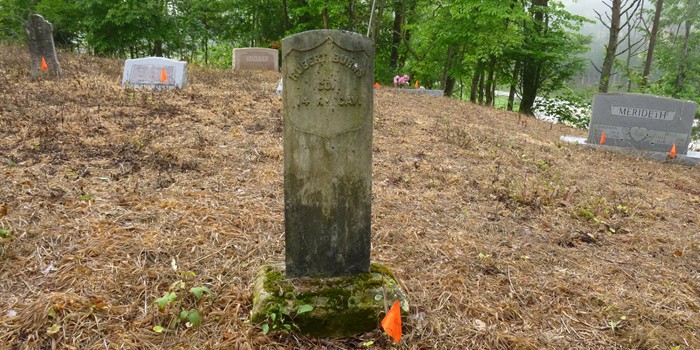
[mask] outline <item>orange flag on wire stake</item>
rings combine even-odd
[[[380,86],[381,85],[377,82],[375,82],[374,86],[375,88],[379,88]]]
[[[48,67],[44,57],[42,55],[41,64],[41,70],[45,72],[49,71],[48,70]]]
[[[381,323],[382,327],[388,335],[394,339],[396,343],[399,343],[402,336],[401,311],[400,304],[397,299],[393,305],[385,316]]]
[[[676,148],[676,144],[674,143],[670,152],[669,153],[669,158],[676,158],[677,154]]]
[[[167,80],[167,75],[164,67],[163,69],[162,67],[161,71],[161,75],[160,79],[163,84],[165,84]]]
[[[603,131],[601,136],[599,144],[604,144],[606,140],[605,132]]]
[[[419,82],[417,79],[415,82],[415,87],[416,89],[419,88]]]

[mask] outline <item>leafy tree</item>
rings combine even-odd
[[[533,0],[530,10],[533,19],[526,23],[525,28],[527,38],[522,49],[522,95],[519,112],[532,115],[534,102],[538,94],[546,94],[561,88],[577,73],[583,70],[583,59],[578,56],[586,52],[590,38],[582,36],[573,32],[579,29],[585,19],[579,16],[575,16],[565,11],[560,3],[554,1],[550,3],[546,0]]]
[[[17,42],[23,41],[25,36],[24,27],[28,17],[33,11],[38,1],[39,0],[0,0],[0,41]]]

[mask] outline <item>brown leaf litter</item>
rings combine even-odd
[[[0,268],[0,349],[521,349],[700,349],[700,171],[696,168],[653,161],[561,143],[559,136],[584,132],[446,98],[404,94],[387,87],[375,89],[372,258],[391,267],[412,301],[401,344],[394,346],[380,330],[350,338],[330,340],[280,333],[264,336],[259,326],[248,323],[252,280],[261,264],[284,259],[281,99],[275,94],[279,73],[243,72],[189,66],[190,86],[183,90],[158,92],[120,88],[123,61],[60,53],[64,76],[61,80],[31,80],[25,48],[0,47],[0,227],[16,237],[1,244]],[[154,332],[152,327],[169,320],[153,303],[186,275],[190,284],[208,286],[214,295],[197,305],[202,315],[202,326]]]

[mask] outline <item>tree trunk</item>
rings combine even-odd
[[[444,96],[449,97],[451,97],[453,92],[456,80],[453,76],[448,76],[445,81],[445,83]]]
[[[290,21],[288,8],[287,4],[287,0],[282,0],[282,5],[284,21],[284,27],[285,31],[289,30],[291,27]]]
[[[373,26],[373,35],[372,37],[376,43],[378,39],[381,26],[381,21],[383,17],[384,5],[384,0],[376,0],[376,5],[377,9],[376,10],[377,12],[374,20],[372,24]]]
[[[478,61],[475,67],[474,73],[472,77],[470,93],[470,100],[473,104],[477,102],[477,93],[479,81],[479,77],[481,76],[482,65],[481,61]]]
[[[323,22],[323,29],[328,29],[329,27],[329,17],[328,8],[326,7],[325,6],[322,12]]]
[[[203,41],[204,51],[204,61],[205,65],[208,65],[208,38],[206,35]]]
[[[688,54],[688,47],[690,36],[691,31],[692,23],[690,19],[686,19],[685,24],[685,32],[684,39],[681,51],[681,55],[678,68],[678,72],[676,82],[676,89],[677,93],[682,91],[686,76],[686,62]],[[690,3],[694,0],[689,0],[689,6],[691,6]]]
[[[480,73],[479,79],[478,90],[478,103],[481,105],[485,104],[484,103],[484,70],[482,69]]]
[[[491,54],[488,70],[488,78],[486,82],[486,89],[485,87],[486,97],[485,104],[491,107],[494,103],[495,98],[494,95],[495,83],[494,78],[494,74],[496,63],[496,56]]]
[[[541,73],[541,63],[533,59],[526,58],[523,65],[522,88],[522,96],[519,109],[519,112],[529,115],[533,115],[533,108],[540,83]],[[545,30],[544,12],[543,8],[548,7],[548,0],[533,0],[532,5],[532,9],[534,20],[534,32],[529,34],[530,37],[535,36],[539,36]]]
[[[664,4],[664,0],[657,0],[656,5],[651,31],[649,35],[649,43],[642,75],[642,80],[641,84],[642,90],[648,86],[648,77],[650,73],[656,41],[657,36],[658,32],[660,19]]]
[[[394,20],[392,36],[392,43],[390,57],[390,67],[395,70],[398,69],[399,52],[399,48],[402,38],[402,30],[403,16],[404,10],[403,1],[399,0],[394,0]]]
[[[356,0],[348,0],[347,14],[348,16],[348,30],[351,31],[355,31],[355,4]]]
[[[158,39],[154,41],[153,52],[153,56],[159,57],[163,57],[163,44],[162,40]]]
[[[521,60],[516,60],[514,67],[513,76],[513,80],[511,81],[509,94],[508,98],[507,111],[513,111],[514,105],[514,100],[516,92],[517,84],[520,76],[521,64]]]
[[[609,39],[606,47],[604,61],[601,70],[601,75],[599,83],[599,92],[607,93],[609,90],[609,85],[613,67],[614,60],[616,56],[620,29],[621,12],[622,0],[612,0],[609,30]]]

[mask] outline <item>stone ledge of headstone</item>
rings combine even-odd
[[[700,152],[689,151],[686,155],[677,154],[675,158],[669,160],[668,153],[650,151],[631,148],[625,148],[587,143],[586,138],[570,136],[560,136],[560,140],[569,143],[579,144],[589,148],[616,152],[627,155],[648,159],[692,166],[700,164]]]
[[[399,91],[410,93],[414,93],[427,95],[434,96],[444,96],[444,91],[442,90],[422,89],[406,89],[400,88]]]
[[[251,320],[258,324],[267,324],[272,328],[273,322],[269,316],[273,313],[278,313],[280,307],[284,307],[290,314],[287,320],[280,322],[276,315],[276,322],[290,325],[295,332],[325,338],[346,337],[368,332],[377,328],[381,315],[398,299],[403,313],[408,314],[409,304],[405,294],[389,269],[382,265],[374,262],[370,264],[370,273],[327,278],[311,278],[307,277],[285,278],[285,263],[266,265],[259,270],[254,286],[253,308],[251,312]],[[314,308],[309,312],[298,314],[294,311],[303,305],[310,305]]]

